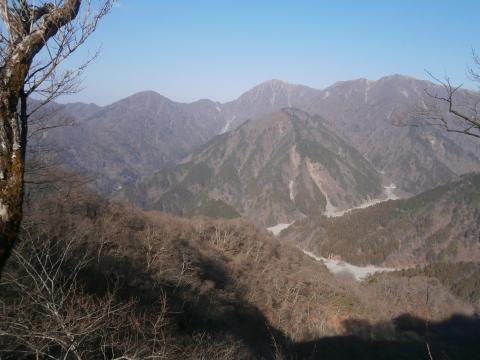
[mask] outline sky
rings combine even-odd
[[[460,0],[362,0],[236,0],[120,0],[89,40],[70,61],[80,62],[101,46],[100,57],[84,73],[83,91],[65,98],[61,102],[83,101],[104,105],[143,90],[153,90],[176,101],[189,102],[206,98],[222,102],[233,100],[253,86],[270,79],[277,79],[322,89],[338,81],[365,78],[375,80],[387,75],[398,73],[423,79],[428,78],[427,70],[440,77],[447,75],[454,81],[470,88],[476,87],[466,77],[466,70],[471,61],[472,49],[480,50],[480,1]]]

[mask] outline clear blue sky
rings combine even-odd
[[[323,88],[337,81],[364,77],[374,80],[389,74],[398,73],[426,79],[425,68],[440,76],[447,74],[456,81],[466,82],[465,70],[471,58],[471,48],[480,49],[480,1],[428,0],[380,0],[376,1],[360,0],[239,0],[235,1],[223,0],[121,0],[112,12],[100,25],[98,30],[73,60],[80,59],[101,44],[103,49],[99,58],[86,72],[83,91],[62,101],[80,101],[106,104],[142,90],[154,90],[174,100],[187,102],[203,98],[224,102],[235,98],[256,84],[272,78]]]

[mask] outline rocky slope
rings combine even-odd
[[[175,167],[161,171],[132,188],[127,189],[124,194],[129,200],[141,206],[183,215],[202,214],[211,216],[232,217],[242,214],[257,222],[267,225],[292,221],[307,215],[327,213],[358,205],[370,199],[381,196],[382,189],[380,176],[365,158],[352,147],[325,126],[322,118],[294,109],[284,109],[247,122],[235,130],[215,138]]]

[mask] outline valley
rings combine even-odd
[[[480,358],[480,81],[479,2],[365,1],[266,1],[0,0],[0,360],[467,360]]]
[[[390,200],[397,200],[399,197],[395,194],[396,187],[393,183],[387,186],[384,186],[384,194],[385,198],[374,199],[365,202],[358,206],[340,211],[335,211],[331,209],[331,208],[325,211],[324,216],[329,217],[339,217],[344,215],[354,210],[367,208],[374,205]],[[273,233],[272,234],[276,236],[280,234],[284,230],[291,226],[294,222],[289,223],[283,223],[272,226],[266,229]]]
[[[91,141],[92,145],[75,146],[76,154],[63,147],[62,165],[93,178],[95,189],[117,201],[125,201],[150,211],[161,211],[179,216],[224,219],[242,218],[305,250],[310,255],[327,257],[333,254],[355,266],[414,267],[424,262],[451,259],[474,261],[477,251],[473,243],[463,248],[448,242],[440,246],[437,239],[453,239],[457,225],[441,225],[446,216],[430,215],[428,207],[443,201],[434,197],[412,224],[408,219],[396,221],[390,234],[383,220],[392,210],[410,203],[424,204],[418,199],[442,192],[435,186],[462,180],[461,173],[478,171],[480,167],[479,146],[474,140],[444,133],[433,127],[402,127],[395,124],[407,112],[394,104],[407,109],[415,103],[427,101],[426,93],[438,88],[432,83],[400,75],[392,75],[373,81],[362,79],[337,83],[323,90],[273,80],[260,84],[233,101],[225,103],[203,100],[189,104],[176,103],[153,92],[139,93],[104,108],[80,104],[58,105],[62,116],[74,118],[75,126],[56,129],[43,135],[42,139],[62,147],[62,142]],[[371,241],[381,248],[385,255],[362,250]],[[421,250],[425,240],[437,242]],[[108,144],[109,151],[91,150]],[[464,212],[474,219],[473,209]],[[97,129],[116,129],[111,133]],[[110,139],[95,138],[109,134]],[[140,122],[143,126],[127,127]],[[88,115],[78,118],[79,113]]]
[[[358,341],[363,353],[383,359],[394,348],[408,346],[408,355],[423,354],[425,340],[432,344],[435,354],[477,351],[470,341],[477,327],[480,242],[478,201],[480,158],[477,144],[431,127],[420,128],[393,126],[388,117],[399,98],[422,101],[421,87],[433,84],[401,76],[391,76],[375,81],[358,80],[342,82],[321,91],[276,80],[263,83],[229,103],[204,100],[189,104],[174,102],[154,92],[142,92],[105,107],[83,104],[54,104],[56,121],[72,121],[75,125],[36,132],[29,155],[30,164],[51,164],[42,172],[28,173],[27,204],[25,242],[37,239],[72,239],[72,243],[58,243],[66,252],[72,246],[89,258],[76,275],[85,290],[74,293],[85,303],[106,296],[101,289],[111,289],[118,307],[132,297],[138,299],[130,319],[145,332],[150,331],[144,319],[157,317],[170,324],[161,343],[173,358],[194,358],[195,352],[224,349],[236,359],[281,359],[272,350],[289,354],[285,359],[345,358],[343,342]],[[451,334],[459,330],[456,321],[466,324],[464,349]],[[22,275],[22,258],[16,258],[12,278]],[[55,161],[40,150],[47,144],[52,147]],[[7,287],[13,295],[24,290],[14,284]],[[435,324],[427,335],[422,329],[425,323]],[[19,250],[27,256],[36,256],[28,247]],[[74,254],[68,256],[68,263],[76,264]],[[43,185],[44,179],[57,179],[50,184]],[[140,337],[135,332],[118,336]],[[381,356],[375,351],[386,343]]]
[[[386,272],[403,270],[400,268],[391,268],[379,267],[372,265],[358,266],[350,264],[340,259],[336,259],[334,254],[327,257],[318,256],[311,252],[306,250],[302,250],[304,254],[324,264],[332,274],[342,274],[352,276],[355,280],[360,281],[365,280],[366,278],[379,272]],[[384,190],[385,199],[376,199],[365,202],[359,206],[341,211],[333,212],[326,211],[324,216],[328,218],[340,217],[354,210],[360,209],[364,209],[389,200],[396,200],[399,198],[395,193],[396,186],[393,183],[384,187],[385,191]],[[295,223],[293,222],[286,224],[278,224],[266,229],[275,236],[279,236],[281,232],[287,229]]]
[[[347,260],[356,260],[356,263],[362,263],[367,259],[374,264],[391,264],[411,266],[434,261],[444,261],[448,259],[455,261],[475,261],[477,255],[476,245],[478,238],[477,224],[468,219],[475,219],[477,211],[475,199],[478,195],[478,175],[465,175],[462,179],[406,199],[388,201],[360,210],[354,210],[338,218],[321,218],[300,220],[286,230],[291,239],[298,239],[300,244],[306,244],[321,251],[340,255]],[[314,239],[318,237],[322,238],[321,243]],[[345,249],[350,248],[345,252],[339,249]],[[306,232],[305,226],[310,227]]]

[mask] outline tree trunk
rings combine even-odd
[[[17,239],[22,216],[25,159],[27,139],[27,125],[26,100],[27,96],[24,91],[25,82],[34,57],[38,54],[48,41],[57,34],[58,30],[77,17],[82,0],[65,0],[56,5],[50,2],[45,3],[42,7],[29,6],[26,1],[12,1],[0,0],[0,14],[9,34],[8,44],[0,56],[1,61],[0,70],[0,275]],[[69,36],[76,40],[77,34],[74,30],[70,30]],[[83,24],[82,30],[86,30],[88,35],[88,24]],[[67,42],[66,46],[75,44],[75,40],[69,40],[74,43]],[[78,45],[83,42],[83,38],[76,44]],[[20,101],[20,114],[17,112]],[[59,52],[57,59],[62,56]],[[76,49],[74,45],[71,52]],[[97,21],[100,17],[94,17]]]
[[[27,74],[28,64],[17,64],[9,69],[10,78],[4,78],[0,92],[0,274],[12,250],[14,244],[17,239],[22,217],[23,191],[23,182],[25,162],[26,142],[26,134],[21,130],[26,127],[26,98],[23,93],[23,83]],[[21,109],[22,117],[18,112],[18,103],[21,99]],[[8,69],[2,68],[3,72]]]

